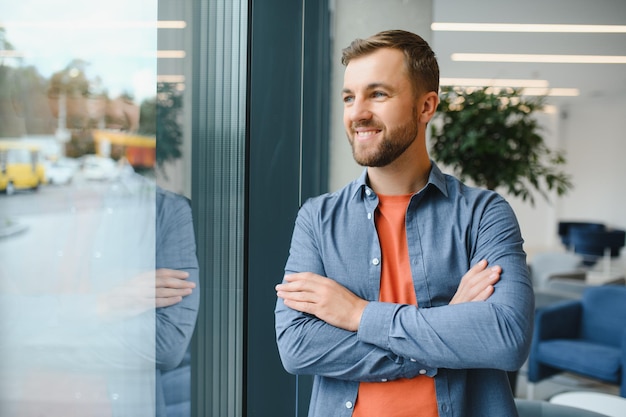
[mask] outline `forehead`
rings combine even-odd
[[[400,50],[388,48],[383,48],[364,56],[353,59],[347,64],[344,74],[344,89],[354,90],[368,85],[384,83],[385,84],[397,85],[409,82],[408,73],[405,63],[404,54]]]

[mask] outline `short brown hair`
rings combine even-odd
[[[416,34],[407,31],[399,30],[389,30],[380,32],[366,39],[356,39],[346,48],[342,50],[342,64],[347,66],[349,62],[353,59],[367,55],[383,48],[397,49],[403,52],[405,56],[405,61],[414,90],[416,95],[425,92],[433,91],[438,93],[439,87],[439,69],[435,54],[425,40]]]

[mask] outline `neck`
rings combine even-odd
[[[431,168],[431,163],[425,148],[418,149],[414,152],[410,152],[410,148],[394,162],[384,167],[368,167],[368,178],[370,187],[378,194],[393,195],[414,194],[421,190],[427,183]]]

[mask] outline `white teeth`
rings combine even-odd
[[[376,131],[360,131],[355,133],[358,134],[356,135],[363,137],[375,135],[378,132]]]

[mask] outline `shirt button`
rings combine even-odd
[[[416,362],[416,359],[412,358],[410,358],[411,363],[412,362]]]
[[[351,409],[353,407],[353,403],[351,401],[347,401],[345,404],[345,406],[347,409]]]
[[[367,218],[370,219],[372,218],[372,214],[371,213],[367,213]]]
[[[385,378],[381,379],[381,382],[385,382],[389,381]]]
[[[373,258],[372,260],[372,264],[376,266],[380,264],[380,260],[377,258]]]
[[[370,189],[366,189],[365,192],[367,196],[370,196],[371,195],[371,191]]]
[[[420,375],[424,375],[428,372],[424,369],[421,369],[419,372]]]

